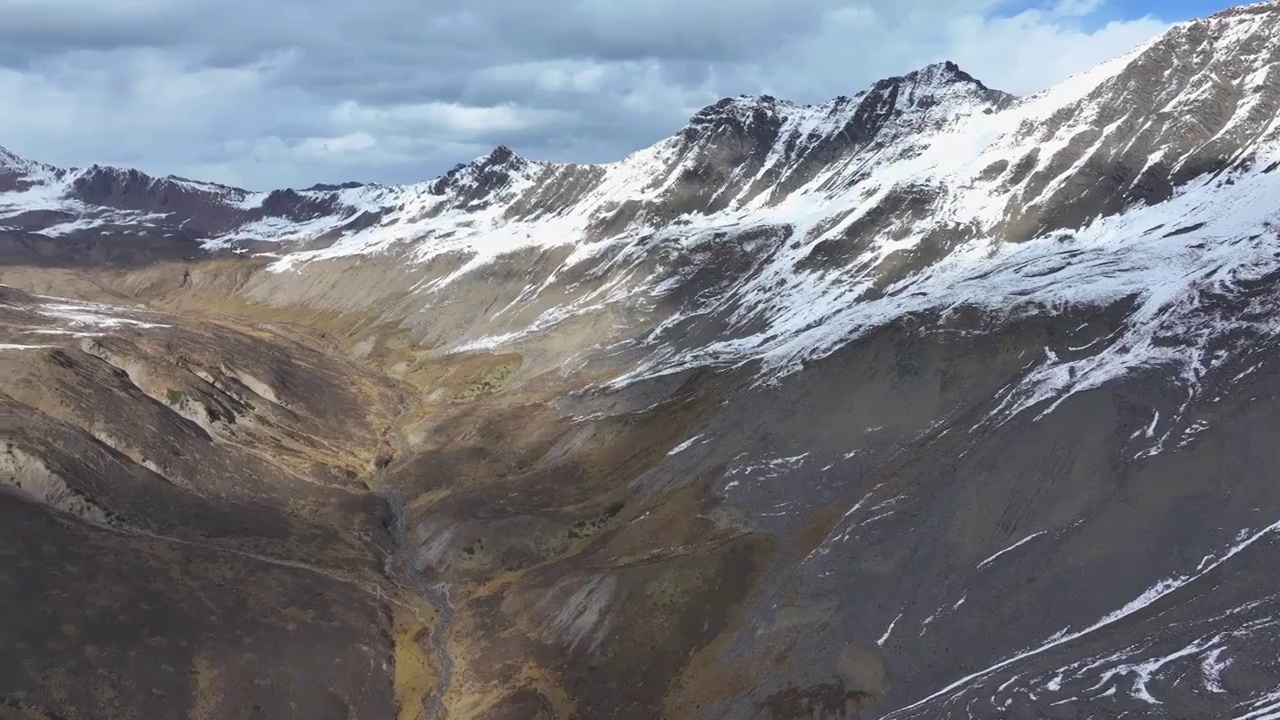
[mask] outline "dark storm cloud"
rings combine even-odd
[[[855,92],[877,78],[950,57],[995,86],[1024,92],[1118,52],[1163,27],[1157,20],[1138,20],[1093,27],[1088,18],[1100,10],[1101,0],[1057,0],[1049,6],[1026,8],[995,0],[655,0],[634,4],[609,0],[417,0],[251,2],[244,0],[0,0],[0,145],[39,159],[66,164],[113,162],[260,187],[355,178],[390,182],[424,179],[503,142],[534,158],[607,161],[673,133],[695,109],[725,95],[764,92],[809,102]],[[1016,62],[1018,55],[1035,52],[1036,62]]]

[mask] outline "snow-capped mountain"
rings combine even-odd
[[[1263,3],[1179,26],[1145,47],[1023,100],[989,89],[951,63],[928,67],[817,106],[800,106],[766,96],[730,98],[706,108],[672,137],[613,164],[597,166],[536,162],[501,147],[430,182],[404,187],[365,186],[259,193],[102,167],[63,171],[10,159],[12,189],[0,201],[5,226],[45,235],[139,232],[170,234],[213,249],[276,243],[274,271],[303,272],[308,263],[343,257],[394,255],[417,267],[448,258],[450,273],[417,279],[417,293],[439,293],[456,280],[516,254],[561,249],[568,253],[557,267],[531,271],[520,305],[538,305],[539,293],[563,293],[546,314],[503,325],[503,337],[547,328],[569,316],[608,309],[631,313],[684,286],[681,274],[719,272],[695,257],[714,246],[750,265],[653,323],[657,334],[694,322],[715,322],[714,343],[654,355],[645,366],[651,371],[759,359],[781,369],[833,350],[861,330],[910,313],[973,303],[1004,314],[1026,304],[1109,303],[1131,295],[1145,295],[1147,314],[1158,315],[1224,274],[1240,281],[1267,271],[1280,135],[1275,5]],[[564,293],[559,280],[580,276],[609,280]],[[1207,234],[1234,237],[1196,252]],[[456,338],[463,345],[493,343],[490,337]]]
[[[547,708],[572,695],[582,716],[761,718],[1280,717],[1280,601],[1268,577],[1280,553],[1280,498],[1270,440],[1280,379],[1271,368],[1280,321],[1280,3],[1272,0],[1179,25],[1134,51],[1027,98],[992,90],[951,63],[936,64],[815,106],[765,96],[728,98],[701,110],[671,137],[609,165],[541,163],[502,146],[431,181],[409,186],[350,185],[258,192],[113,168],[56,169],[0,151],[0,255],[11,267],[92,268],[108,292],[187,312],[251,312],[322,328],[324,341],[420,390],[426,407],[481,398],[474,415],[393,427],[400,458],[384,475],[408,567],[453,585],[463,626],[483,635],[485,651],[534,663],[485,675],[474,657],[439,648],[451,671],[489,688],[533,683]],[[679,627],[679,659],[631,646],[638,624]],[[567,536],[600,540],[558,556],[561,516],[600,500]],[[492,371],[453,396],[440,389],[470,362]],[[635,667],[678,667],[636,690]],[[434,472],[452,473],[466,492],[434,484]],[[511,381],[520,402],[487,399]]]

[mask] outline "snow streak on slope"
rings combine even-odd
[[[1218,557],[1208,557],[1192,572],[1163,580],[1120,608],[1087,627],[1078,630],[1064,629],[1040,645],[1003,660],[985,669],[962,678],[912,704],[885,715],[886,720],[893,718],[934,717],[939,706],[946,706],[981,686],[982,682],[994,674],[1096,633],[1139,612],[1213,572],[1235,557],[1261,541],[1272,540],[1280,530],[1280,521],[1259,530],[1242,532],[1237,542]],[[1135,673],[1140,683],[1144,676],[1149,677],[1162,666],[1159,662],[1132,667],[1121,665],[1109,672],[1093,687],[1095,691],[1105,687],[1112,678],[1127,672]],[[1220,645],[1224,636],[1206,641],[1198,641],[1166,660],[1170,662],[1185,656],[1201,654]],[[1065,668],[1060,675],[1095,669],[1105,663]],[[1154,703],[1154,698],[1143,697],[1144,687],[1140,684],[1133,690],[1140,698]],[[1245,635],[1260,629],[1256,627],[1241,628]],[[1061,679],[1056,676],[1049,686],[1060,686]],[[1271,627],[1275,622],[1269,619],[1262,621],[1265,627]],[[1247,610],[1253,606],[1239,609]]]
[[[142,330],[169,327],[163,324],[148,321],[140,318],[146,317],[146,312],[122,307],[89,302],[74,302],[63,298],[43,295],[31,295],[34,302],[13,304],[0,302],[0,309],[18,313],[19,320],[10,322],[12,330],[21,335],[32,335],[40,337],[52,337],[65,336],[80,338],[101,336],[105,331],[127,328]],[[7,290],[8,286],[0,285],[0,290]]]

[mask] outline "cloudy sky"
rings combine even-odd
[[[807,103],[856,92],[877,79],[949,58],[993,88],[1029,93],[1122,52],[1182,19],[1208,14],[1231,4],[1223,0],[350,0],[0,0],[0,145],[27,157],[61,165],[117,164],[262,189],[349,180],[404,182],[427,179],[502,142],[535,159],[610,161],[673,133],[697,109],[725,95],[766,93]]]

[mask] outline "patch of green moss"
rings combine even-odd
[[[519,363],[505,363],[487,371],[476,378],[459,394],[462,399],[473,399],[492,394],[501,390],[509,383],[519,369]]]
[[[584,539],[592,537],[599,533],[612,519],[618,515],[625,506],[625,502],[616,502],[607,507],[603,512],[589,518],[577,520],[568,528],[567,535],[570,540]]]

